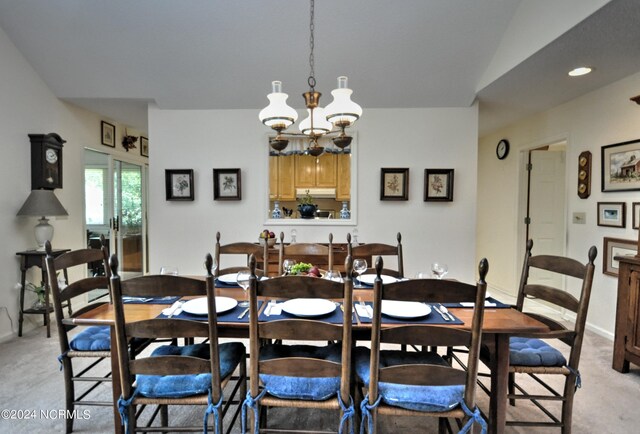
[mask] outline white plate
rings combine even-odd
[[[281,304],[282,310],[292,315],[300,317],[313,317],[325,315],[333,312],[337,308],[334,302],[325,299],[307,298],[299,298],[288,300]]]
[[[219,276],[218,280],[224,283],[231,285],[237,285],[237,273],[230,273],[232,274],[227,274]]]
[[[182,310],[185,312],[197,315],[208,315],[207,298],[204,297],[189,300],[182,305]],[[238,303],[235,299],[227,297],[222,297],[216,296],[216,312],[219,314],[234,309]]]
[[[431,307],[423,303],[389,300],[382,300],[381,313],[396,318],[414,318],[425,317],[431,313]]]
[[[360,282],[361,282],[368,285],[373,285],[375,280],[376,276],[375,274],[364,274],[359,277]],[[393,283],[397,282],[398,279],[394,277],[387,275],[381,275],[382,283],[385,284]]]
[[[233,285],[237,285],[237,273],[233,273],[229,274],[226,274],[218,277],[218,280],[226,284]],[[268,280],[268,277],[264,276],[259,279],[261,280]]]

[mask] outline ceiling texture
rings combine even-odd
[[[354,101],[367,108],[469,107],[479,100],[481,135],[640,71],[640,0],[317,0],[315,10],[315,67],[318,90],[324,93],[322,105],[328,104],[338,75],[348,75]],[[281,80],[290,105],[301,110],[309,72],[309,3],[302,0],[109,0],[0,0],[0,27],[59,99],[82,106],[103,116],[141,130],[147,131],[147,103],[154,102],[161,109],[256,109],[266,106],[271,80]],[[582,64],[594,67],[594,72],[582,78],[568,78],[567,71]]]

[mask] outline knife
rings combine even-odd
[[[248,313],[250,308],[248,307],[236,318],[240,319],[244,318],[244,316]]]

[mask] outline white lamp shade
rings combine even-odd
[[[279,126],[277,125],[284,126],[285,129],[294,123],[298,117],[296,110],[287,105],[286,101],[289,96],[285,93],[281,92],[281,82],[275,81],[272,83],[274,91],[266,96],[270,100],[270,104],[259,112],[259,118],[262,123],[270,127]]]
[[[332,91],[333,101],[325,108],[327,120],[334,125],[339,122],[352,124],[362,115],[362,110],[361,106],[351,100],[351,95],[353,91],[347,87],[347,77],[343,76],[338,77],[338,88]]]
[[[322,135],[327,133],[332,130],[332,126],[330,122],[326,120],[326,114],[325,109],[318,107],[313,110],[313,132],[311,129],[311,110],[307,108],[308,117],[299,123],[299,128],[302,133],[308,135],[314,134],[315,135]]]

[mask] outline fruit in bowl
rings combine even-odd
[[[313,265],[309,263],[305,263],[301,262],[294,265],[291,269],[291,275],[304,275],[312,277],[321,277],[322,275],[321,271],[319,270],[317,266],[313,266]]]
[[[259,241],[260,245],[264,246],[265,242],[270,248],[274,246],[276,242],[276,238],[275,233],[266,229],[260,233],[259,237]]]

